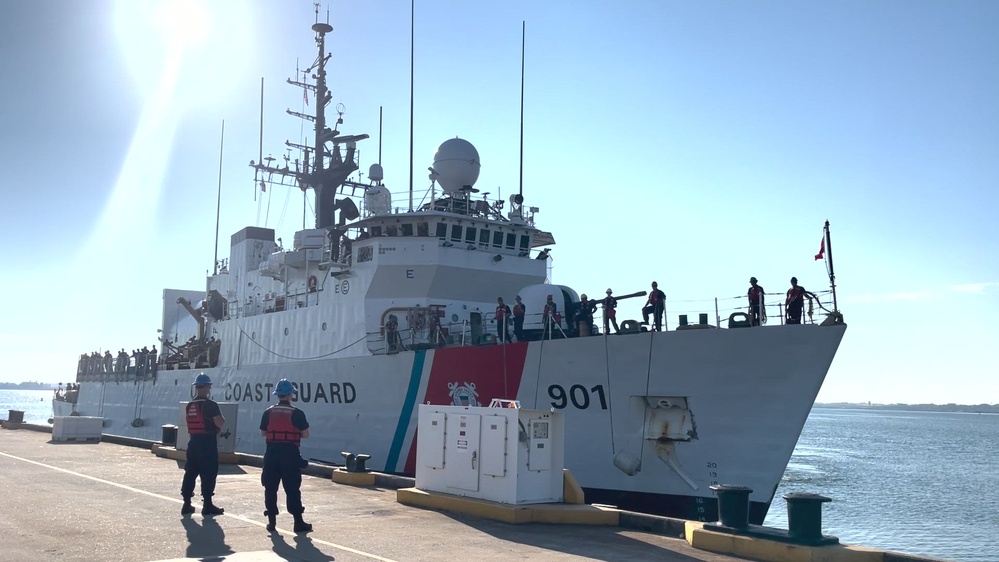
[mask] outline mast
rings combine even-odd
[[[213,276],[218,274],[218,250],[219,236],[220,214],[221,185],[222,175],[224,136],[224,120],[222,120],[221,128],[220,143],[219,169],[218,178],[217,210],[216,217],[215,248]]]
[[[524,127],[524,92],[525,70],[526,33],[526,21],[522,21],[522,60],[520,111],[520,159],[519,194],[522,199],[523,193],[523,149]]]
[[[829,221],[827,220],[824,225],[825,247],[827,256],[828,270],[832,293],[833,301],[833,308],[834,312],[838,312],[835,278],[832,249],[831,244],[831,238],[830,234]]]

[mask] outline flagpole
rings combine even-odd
[[[828,272],[831,286],[833,301],[833,311],[838,312],[835,278],[831,240],[829,225],[829,221],[827,220],[824,225],[825,247],[828,263]]]

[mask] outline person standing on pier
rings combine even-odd
[[[259,428],[266,442],[261,481],[264,488],[265,514],[268,518],[267,531],[276,533],[277,493],[279,485],[283,485],[285,491],[288,511],[294,518],[294,533],[312,532],[312,525],[303,520],[304,507],[302,503],[300,487],[302,478],[301,469],[308,464],[302,457],[299,449],[301,440],[309,437],[309,425],[305,413],[291,405],[291,399],[296,392],[291,382],[283,378],[277,383],[273,392],[279,399],[278,404],[272,406],[263,413]]]
[[[224,513],[224,509],[214,505],[212,498],[215,489],[219,466],[217,436],[225,422],[218,404],[209,398],[212,382],[208,375],[201,373],[195,379],[193,386],[196,392],[196,398],[187,404],[185,411],[186,424],[190,437],[181,492],[184,502],[181,513],[185,515],[194,513],[195,509],[191,503],[191,499],[194,493],[195,480],[200,477],[203,500],[202,515],[220,515]]]

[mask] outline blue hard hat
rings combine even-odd
[[[274,390],[272,394],[276,395],[280,397],[291,395],[296,393],[295,389],[290,381],[286,379],[281,379],[276,385]]]
[[[197,386],[212,385],[212,382],[209,376],[203,373],[198,374],[191,386]]]

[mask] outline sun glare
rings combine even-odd
[[[210,15],[206,9],[203,1],[195,0],[173,0],[162,3],[158,8],[155,20],[166,45],[173,48],[197,50],[204,42],[212,25]]]

